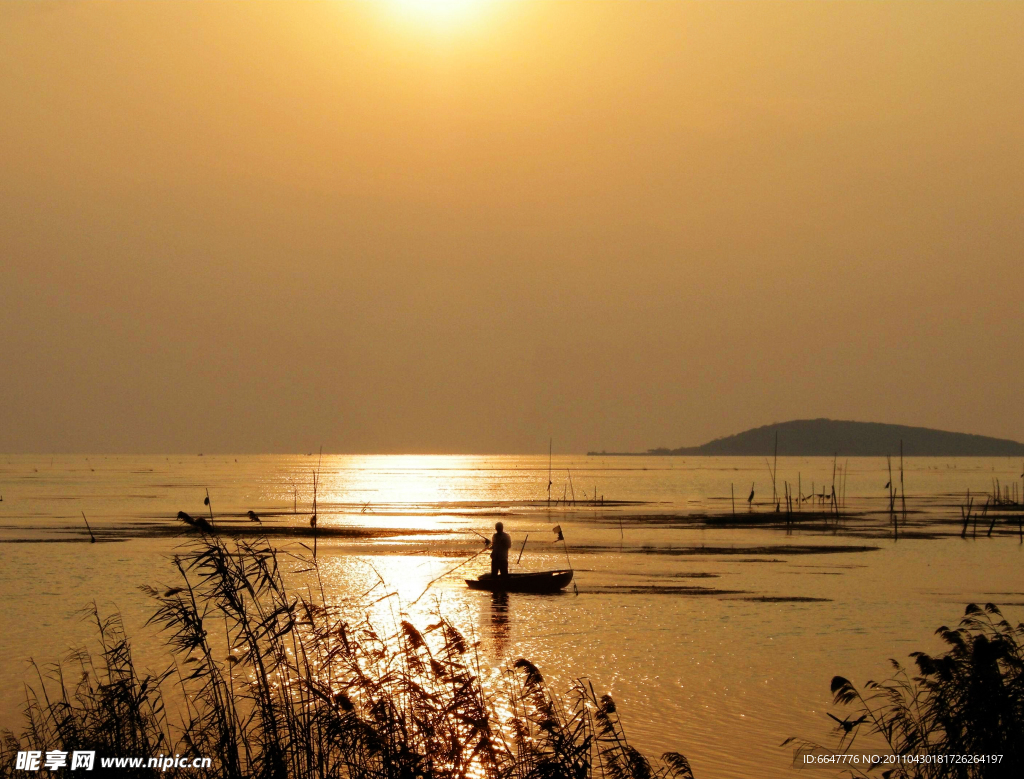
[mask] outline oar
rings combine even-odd
[[[528,534],[527,534],[522,546],[519,554],[517,558],[516,565],[518,566],[520,562],[522,554],[525,548],[525,546],[528,540]]]

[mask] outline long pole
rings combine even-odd
[[[849,460],[847,459],[844,466],[843,477],[843,483],[842,504],[844,509],[846,508],[846,504],[847,486],[848,480]]]
[[[900,467],[901,489],[901,498],[903,518],[904,524],[906,524],[906,503],[905,498],[904,477],[903,454],[903,442],[901,438],[900,445]]]
[[[550,508],[551,498],[552,474],[552,447],[553,439],[549,439],[549,468],[547,490],[547,503]]]
[[[516,565],[518,566],[519,564],[528,539],[529,535],[527,534],[522,545],[520,552],[517,558]]]
[[[887,454],[887,461],[889,480],[887,485],[889,493],[889,508],[890,514],[894,514],[894,509],[895,489],[892,480],[891,456]]]
[[[82,511],[82,516],[90,536],[90,543],[95,543],[96,539],[90,527],[84,511]]]
[[[833,471],[831,493],[831,498],[832,506],[836,514],[838,520],[838,508],[836,500],[836,492],[835,485],[836,469],[837,453],[834,457]]]
[[[776,429],[775,435],[775,439],[773,469],[772,480],[773,478],[773,502],[777,502],[776,484],[777,464],[778,434]]]

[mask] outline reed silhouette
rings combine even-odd
[[[890,779],[996,779],[1024,776],[1024,624],[1010,625],[995,605],[969,605],[957,629],[941,626],[936,632],[949,649],[936,657],[919,651],[911,655],[918,671],[914,675],[894,660],[894,676],[882,682],[869,681],[861,691],[847,678],[835,676],[830,685],[836,704],[854,708],[844,720],[829,714],[838,724],[834,730],[841,733],[837,750],[849,749],[860,726],[884,741],[893,754],[909,756],[936,755],[999,756],[998,761],[930,762],[912,760],[892,766],[876,767],[871,771],[849,768],[851,777],[881,776]],[[788,739],[799,749],[837,751],[803,739]]]

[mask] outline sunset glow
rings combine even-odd
[[[486,0],[391,0],[391,4],[397,13],[406,19],[427,25],[450,28],[456,26],[465,24],[478,15],[482,8],[487,4]]]
[[[957,779],[1004,779],[1024,767],[1024,414],[1021,410],[1024,213],[1024,2],[629,0],[42,0],[0,3],[0,633],[0,779],[24,772],[127,769],[185,779],[205,760],[208,777],[456,776],[483,779],[573,774],[574,779],[812,779],[819,774],[920,776],[954,765]]]

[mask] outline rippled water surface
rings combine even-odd
[[[394,594],[371,606],[371,617],[385,621],[407,611],[418,622],[439,609],[480,642],[483,664],[494,673],[515,656],[531,658],[557,689],[584,675],[616,698],[629,738],[645,752],[683,751],[701,779],[809,775],[790,768],[791,752],[779,745],[792,734],[830,742],[830,678],[839,673],[859,683],[888,674],[888,657],[904,660],[914,650],[938,650],[934,628],[958,620],[967,602],[996,602],[1013,622],[1024,619],[1019,510],[1002,509],[989,536],[989,515],[961,539],[961,507],[969,489],[979,507],[995,481],[1020,497],[1022,464],[1005,459],[914,459],[904,463],[907,512],[894,530],[888,510],[886,460],[778,459],[776,492],[830,493],[834,482],[843,505],[837,522],[813,499],[776,509],[768,465],[760,458],[554,457],[550,474],[547,456],[324,456],[320,465],[318,554],[333,598],[347,602],[364,593]],[[281,550],[299,552],[304,541],[286,528],[308,528],[317,455],[307,456],[84,457],[0,456],[0,587],[6,605],[0,616],[4,650],[0,679],[0,724],[17,727],[30,657],[46,664],[93,635],[75,612],[95,600],[103,611],[121,610],[143,665],[164,666],[158,637],[143,626],[152,608],[139,585],[174,582],[170,556],[186,540],[175,517],[179,510],[202,515],[208,489],[215,524],[252,528],[244,512],[259,512]],[[514,536],[513,571],[573,567],[575,588],[557,596],[513,595],[503,598],[466,589],[463,580],[486,569],[486,554],[452,570],[477,552],[498,518]],[[562,527],[567,545],[555,543],[555,524]],[[90,545],[82,511],[99,541]],[[528,536],[520,565],[514,559]]]

